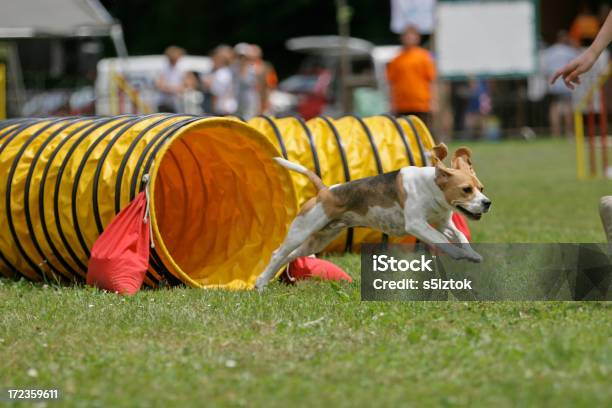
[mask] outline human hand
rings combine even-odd
[[[553,84],[560,76],[569,89],[575,89],[575,85],[580,85],[580,75],[591,69],[598,57],[598,54],[590,48],[589,48],[560,69],[555,72],[551,78],[549,83]]]

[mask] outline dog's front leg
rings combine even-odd
[[[416,236],[419,239],[439,249],[454,259],[466,259],[475,262],[479,262],[482,258],[472,250],[472,253],[465,249],[454,245],[450,242],[444,234],[430,226],[428,223],[421,221],[411,221],[406,222],[405,226],[407,234]],[[479,257],[474,257],[475,253]]]
[[[468,240],[463,233],[463,232],[458,229],[454,223],[451,217],[449,215],[446,225],[442,225],[440,229],[450,242],[459,244],[459,246],[469,253],[471,260],[475,262],[482,262],[482,256],[475,251],[471,246]]]

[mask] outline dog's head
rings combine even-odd
[[[450,168],[445,166],[443,159],[447,156],[448,152],[447,146],[442,143],[433,148],[433,153],[432,160],[435,167],[435,179],[436,183],[443,193],[448,204],[471,219],[478,220],[482,217],[482,214],[489,211],[491,204],[491,200],[483,194],[484,188],[482,184],[476,175],[472,163],[472,154],[470,149],[466,147],[461,147],[457,149],[453,155]]]

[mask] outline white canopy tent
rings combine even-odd
[[[118,56],[122,57],[127,56],[127,50],[125,45],[121,26],[106,10],[97,0],[2,0],[0,4],[0,39],[48,38],[93,37],[111,37]]]
[[[5,78],[1,85],[0,98],[13,114],[18,114],[25,100],[25,94],[22,77],[21,66],[17,50],[17,41],[28,39],[62,39],[77,38],[110,37],[116,53],[120,58],[127,57],[127,50],[124,39],[121,25],[107,11],[98,0],[0,0],[0,61],[3,71],[6,70]],[[0,112],[0,117],[4,116],[5,112]]]

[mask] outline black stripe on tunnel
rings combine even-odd
[[[71,208],[72,222],[75,232],[83,253],[85,254],[85,258],[89,259],[91,255],[82,232],[78,217],[78,209],[77,200],[78,186],[82,175],[88,160],[91,154],[102,141],[114,131],[122,127],[117,133],[121,134],[126,130],[139,119],[137,118],[130,117],[110,127],[94,140],[92,144],[88,148],[81,159],[74,178],[72,182],[71,203]],[[56,217],[56,222],[58,226],[58,230],[62,229],[60,220]],[[62,174],[58,175],[58,183],[60,183],[63,175],[63,171]],[[54,204],[59,209],[57,199]]]
[[[46,185],[48,174],[52,166],[54,159],[66,143],[74,137],[82,132],[87,132],[88,128],[97,128],[114,119],[112,118],[107,118],[103,119],[95,119],[91,122],[88,122],[66,135],[55,148],[49,157],[42,174],[38,200],[39,206],[39,213],[41,225],[45,239],[51,250],[56,258],[71,275],[73,280],[77,280],[79,275],[66,260],[55,245],[53,240],[52,240],[46,223],[45,206],[44,202]]]
[[[163,115],[160,120],[153,123],[139,133],[134,139],[126,152],[118,169],[115,188],[115,214],[119,213],[121,209],[121,197],[123,182],[122,184],[124,174],[130,157],[142,138],[151,130],[164,122],[174,118],[182,116],[181,114],[173,114],[171,115]]]
[[[18,119],[9,119],[0,121],[0,131],[4,129],[13,125],[19,125],[33,119],[28,119],[20,118]],[[4,135],[0,134],[0,141]],[[7,129],[6,132],[10,131],[12,129]]]
[[[270,126],[273,130],[280,147],[282,155],[285,159],[288,159],[288,156],[286,148],[283,137],[276,124],[272,119],[265,115],[260,115],[257,117],[264,119]]]
[[[343,143],[339,134],[337,130],[333,124],[328,118],[323,116],[319,116],[329,127],[333,134],[337,144],[341,159],[345,178],[345,182],[351,181],[350,170],[346,153]],[[352,248],[354,232],[354,230],[352,227],[348,229],[347,234],[345,249],[346,252],[352,252]]]
[[[424,167],[429,165],[422,141],[421,137],[414,124],[413,119],[408,116],[403,116],[401,119],[408,123],[412,131],[415,136],[421,157],[422,161]]]
[[[382,163],[379,152],[373,137],[371,131],[363,119],[355,115],[348,115],[358,121],[361,125],[365,132],[372,149],[376,163],[377,171],[379,175],[384,173],[384,171]],[[382,240],[385,245],[388,241],[388,236],[385,232],[382,235]]]
[[[92,202],[94,218],[98,230],[98,234],[102,233],[104,228],[103,227],[98,204],[98,191],[100,176],[104,163],[108,155],[119,138],[139,123],[157,115],[158,114],[152,114],[150,115],[140,116],[133,122],[115,134],[112,139],[108,143],[98,161],[93,179]]]
[[[64,275],[68,280],[72,280],[73,276],[69,273],[67,274],[48,260],[41,247],[33,227],[32,219],[30,211],[30,190],[31,184],[34,174],[34,170],[40,157],[50,142],[51,142],[67,128],[73,124],[78,122],[82,119],[77,118],[56,130],[44,140],[40,147],[33,158],[26,179],[24,191],[24,212],[29,234],[40,256],[55,273]],[[85,126],[83,126],[78,129],[81,129]]]
[[[305,122],[301,117],[297,116],[291,116],[297,120],[303,129],[307,137],[311,150],[313,158],[314,169],[316,174],[320,177],[322,177],[319,159],[314,140],[312,133],[309,128]]]
[[[378,174],[383,174],[384,172],[379,152],[372,135],[371,131],[363,119],[355,115],[348,115],[358,121],[364,130],[365,132],[373,152],[375,159]]]
[[[69,243],[61,225],[59,207],[59,193],[61,186],[61,181],[67,165],[75,151],[84,140],[95,130],[107,123],[111,123],[117,120],[122,120],[117,124],[115,124],[110,128],[115,129],[131,119],[132,115],[109,118],[107,122],[101,123],[96,126],[85,130],[70,148],[63,160],[59,169],[54,190],[54,204],[53,208],[55,221],[55,225],[63,245],[68,253],[75,263],[81,270],[81,274],[84,278],[88,267],[80,260],[75,251]],[[102,138],[109,132],[107,131],[97,138]],[[76,227],[75,229],[77,234],[81,232]]]
[[[396,128],[406,149],[407,155],[411,166],[415,166],[414,156],[407,140],[407,138],[401,126],[396,119],[396,118],[388,114],[384,114],[383,116],[388,118],[392,122]],[[417,244],[419,241],[417,238]]]
[[[15,241],[20,251],[26,260],[34,270],[38,272],[42,263],[45,262],[53,272],[57,279],[65,278],[70,279],[51,263],[47,261],[43,251],[36,237],[32,222],[29,206],[29,198],[31,182],[34,169],[39,158],[48,144],[52,140],[65,129],[78,121],[78,119],[57,119],[39,130],[26,141],[14,159],[13,165],[10,172],[9,183],[11,182],[18,163],[24,153],[26,148],[44,131],[54,125],[65,121],[66,123],[54,130],[43,142],[33,157],[29,167],[25,182],[24,191],[24,213],[29,236],[35,248],[41,259],[40,264],[30,258],[23,252],[13,225],[13,220],[9,218],[9,225]],[[47,277],[42,273],[40,273],[43,279]],[[10,200],[6,202],[9,206]]]
[[[395,127],[400,137],[405,148],[408,159],[411,166],[415,166],[415,162],[414,157],[408,142],[405,134],[401,126],[396,119],[396,118],[391,115],[387,114],[383,114],[382,116],[388,118],[392,123]]]
[[[10,129],[0,140],[4,139],[5,136],[7,140],[3,142],[0,146],[0,156],[6,148],[15,138],[20,133],[28,128],[44,121],[44,119],[34,119],[32,120],[28,120],[15,127]],[[19,271],[17,269],[0,250],[0,258],[7,266],[15,276],[22,276],[28,278]],[[10,201],[10,183],[7,187],[7,192],[6,196]],[[8,206],[5,210],[7,214],[7,217],[10,216]]]
[[[130,182],[129,192],[130,190],[130,202],[136,197],[137,192],[141,191],[144,186],[142,182],[142,178],[148,171],[150,166],[142,167],[145,162],[145,159],[149,159],[147,163],[152,162],[153,159],[149,156],[149,152],[153,149],[152,155],[154,159],[155,154],[167,139],[168,134],[173,134],[183,126],[201,118],[193,116],[187,114],[184,119],[176,122],[157,134],[147,145],[141,154],[134,169],[135,169]],[[141,184],[139,188],[139,180]]]

